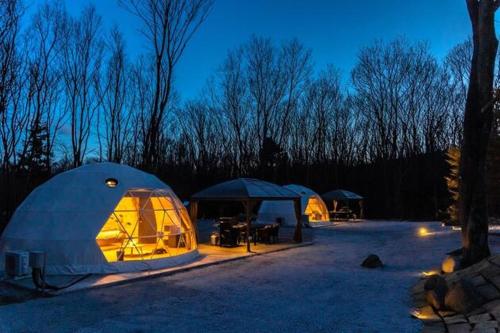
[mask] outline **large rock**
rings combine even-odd
[[[434,275],[429,277],[426,282],[424,286],[426,299],[427,303],[437,310],[441,310],[445,309],[445,297],[448,291],[448,287],[445,279],[438,275]]]
[[[367,268],[374,268],[383,267],[383,263],[382,262],[378,256],[374,254],[370,254],[362,263],[361,266]]]
[[[446,294],[445,299],[445,306],[449,309],[459,313],[466,313],[472,310],[477,307],[481,304],[481,297],[475,289],[473,285],[469,280],[465,279],[460,279],[451,286]]]

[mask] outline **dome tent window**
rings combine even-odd
[[[123,196],[96,237],[96,241],[108,262],[156,259],[179,255],[191,251],[195,242],[194,233],[185,210],[180,202],[176,200],[165,190],[131,189]]]
[[[112,188],[115,188],[118,184],[118,180],[114,178],[108,178],[105,180],[105,184],[109,187]]]

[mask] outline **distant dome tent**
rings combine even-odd
[[[152,175],[125,165],[110,163],[97,163],[83,166],[57,175],[34,190],[17,209],[0,239],[1,261],[6,251],[43,251],[47,254],[46,273],[51,274],[70,274],[130,272],[169,267],[195,260],[199,257],[195,236],[195,232],[186,210],[171,188]]]
[[[300,196],[301,210],[302,215],[307,216],[309,223],[328,222],[329,220],[329,213],[326,205],[319,195],[311,189],[300,185],[290,184],[283,187],[294,192]],[[294,212],[293,202],[289,201],[265,201],[260,205],[258,220],[261,221],[274,221],[280,217],[285,225],[293,225],[297,222]]]

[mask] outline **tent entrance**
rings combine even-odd
[[[308,200],[307,205],[305,209],[304,214],[309,216],[309,222],[320,222],[329,221],[329,216],[328,211],[326,206],[322,200],[312,196]]]
[[[121,199],[107,220],[97,236],[96,241],[102,252],[108,262],[139,260],[149,260],[180,255],[191,251],[196,248],[196,244],[193,227],[186,211],[178,199],[170,191],[160,190],[134,189],[128,191]]]

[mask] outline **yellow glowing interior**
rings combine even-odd
[[[305,210],[305,214],[309,216],[309,222],[329,221],[329,216],[327,208],[323,202],[317,198],[316,197],[313,197],[309,198],[308,203]]]
[[[96,241],[108,262],[156,259],[179,255],[190,251],[196,248],[196,244],[192,225],[186,210],[173,194],[162,190],[130,190],[120,201],[96,237]]]

